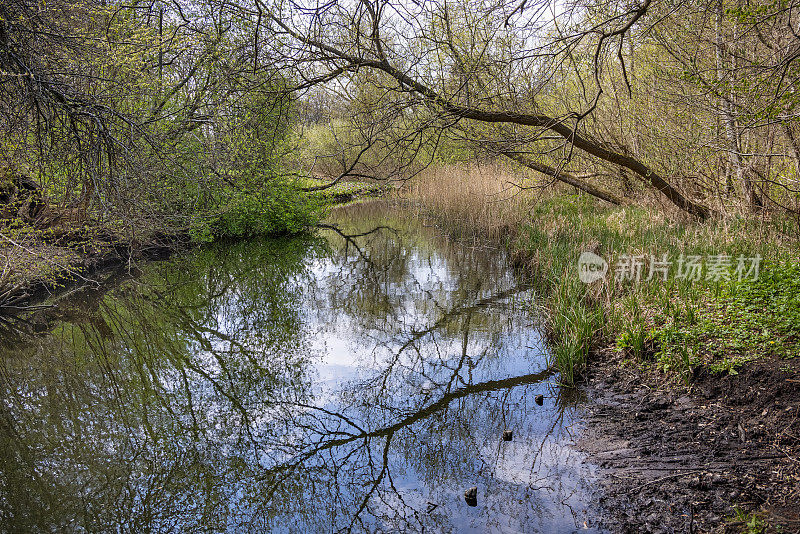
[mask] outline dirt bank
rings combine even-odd
[[[127,241],[109,233],[98,234],[91,227],[56,239],[37,239],[20,242],[5,238],[0,244],[0,268],[6,276],[0,278],[0,316],[26,310],[50,295],[74,286],[86,285],[97,286],[101,283],[96,274],[109,268],[138,261],[167,257],[174,251],[187,248],[190,244],[189,236],[184,234],[153,234],[147,242],[142,243]]]
[[[621,365],[621,357],[610,350],[592,364],[586,387],[591,398],[588,430],[578,444],[599,467],[604,479],[601,504],[609,513],[607,528],[619,532],[800,532],[800,361],[765,358],[748,364],[736,375],[697,375],[688,386],[664,383],[658,374],[633,364]]]

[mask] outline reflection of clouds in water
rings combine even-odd
[[[46,338],[34,361],[69,378],[49,383],[19,369],[14,389],[35,391],[38,397],[19,395],[12,407],[20,429],[27,430],[38,450],[55,452],[41,460],[66,471],[80,464],[84,476],[100,489],[99,480],[128,481],[128,489],[108,488],[113,495],[134,494],[132,502],[109,504],[115,497],[87,494],[82,498],[108,515],[131,516],[109,521],[140,521],[156,530],[167,525],[190,531],[210,514],[224,518],[224,531],[329,531],[350,526],[367,530],[539,532],[573,530],[582,516],[591,471],[569,447],[571,426],[580,416],[573,408],[561,409],[540,330],[532,326],[524,307],[533,297],[515,279],[501,254],[455,246],[401,217],[391,222],[398,229],[374,232],[350,241],[333,231],[324,234],[328,247],[294,241],[245,243],[196,254],[200,260],[152,265],[153,276],[123,299],[123,291],[106,299],[115,335],[100,348]],[[78,428],[75,437],[50,428],[47,435],[37,435],[35,424],[46,418],[40,406],[52,399],[67,398],[80,417],[64,428]],[[357,209],[342,221],[345,232],[362,233],[375,223],[375,213],[360,217]],[[470,485],[479,487],[479,506],[467,507],[462,494]],[[500,440],[504,429],[514,430],[512,442]],[[53,403],[55,417],[66,417],[63,406]],[[91,455],[80,448],[96,446],[104,453]],[[542,408],[533,401],[538,393],[548,398]],[[105,466],[115,466],[122,474],[107,475]]]
[[[410,520],[397,510],[408,510],[420,528],[436,516],[438,529],[448,525],[459,531],[535,532],[576,528],[584,512],[585,480],[593,475],[580,456],[568,446],[572,439],[567,430],[572,414],[559,411],[553,403],[539,408],[533,398],[540,392],[553,396],[552,384],[521,386],[458,400],[390,435],[396,443],[389,451],[387,470],[391,474],[390,490],[382,484],[371,514],[404,524]],[[450,267],[447,259],[428,249],[426,255],[416,251],[402,255],[408,266],[405,278],[382,285],[389,295],[398,294],[405,321],[389,326],[379,319],[372,324],[352,316],[348,308],[317,306],[306,317],[311,331],[324,331],[326,338],[313,344],[323,355],[317,367],[320,387],[324,384],[326,403],[333,407],[337,383],[346,392],[338,408],[367,428],[377,428],[368,417],[376,415],[374,407],[362,417],[352,406],[382,403],[382,423],[390,426],[396,412],[423,408],[454,388],[540,371],[548,365],[541,331],[526,324],[528,319],[516,305],[531,298],[526,292],[511,292],[504,298],[492,300],[491,296],[513,287],[515,282],[508,272],[489,289],[482,289],[480,277],[474,287],[464,287],[471,273]],[[337,265],[315,266],[317,281],[336,279],[345,293],[353,294],[359,281],[347,273],[350,256]],[[464,487],[478,483],[482,496],[480,510],[467,507],[462,498]],[[514,428],[515,440],[506,443],[498,439],[505,428]],[[389,366],[392,370],[375,389],[374,382]],[[439,433],[418,427],[442,425]],[[489,302],[474,306],[487,297]],[[492,318],[487,324],[479,318]]]

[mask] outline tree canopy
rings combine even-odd
[[[182,216],[207,203],[222,189],[256,190],[280,177],[320,174],[319,160],[331,161],[322,172],[332,178],[406,178],[438,156],[447,143],[477,157],[504,158],[547,177],[544,183],[563,182],[610,203],[633,202],[636,194],[653,195],[700,219],[744,209],[798,211],[797,56],[796,11],[791,1],[752,4],[745,0],[666,2],[473,0],[469,2],[368,0],[315,3],[288,1],[157,1],[122,3],[12,0],[0,6],[0,125],[6,134],[0,152],[5,165],[44,182],[50,198],[80,214],[129,218]],[[294,143],[303,137],[302,123],[322,118],[337,126],[326,153],[299,160]]]

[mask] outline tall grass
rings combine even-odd
[[[436,218],[449,233],[458,237],[475,237],[491,240],[498,240],[510,236],[530,220],[530,211],[533,205],[535,196],[534,190],[520,188],[522,178],[507,166],[497,163],[475,163],[460,165],[438,165],[427,168],[403,187],[400,193],[403,198],[411,200],[421,209]]]

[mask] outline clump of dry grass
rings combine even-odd
[[[530,218],[531,209],[534,203],[537,189],[524,189],[526,177],[499,163],[473,163],[469,164],[435,165],[426,169],[408,183],[400,192],[401,197],[412,201],[428,214],[433,216],[449,233],[462,237],[477,236],[492,240],[515,234]]]

